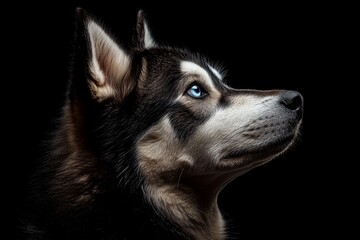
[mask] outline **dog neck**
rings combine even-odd
[[[223,240],[225,235],[224,226],[224,222],[217,204],[217,198],[218,194],[224,185],[219,183],[223,176],[206,176],[206,178],[200,177],[196,178],[191,178],[183,177],[181,181],[173,182],[169,179],[162,181],[158,179],[156,182],[148,181],[144,190],[145,190],[149,199],[153,206],[161,212],[165,216],[173,222],[177,223],[185,233],[195,239]]]

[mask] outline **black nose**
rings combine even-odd
[[[284,91],[281,96],[280,100],[282,104],[286,107],[291,110],[296,110],[300,111],[302,110],[303,100],[302,96],[299,92],[295,91]]]

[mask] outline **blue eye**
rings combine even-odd
[[[196,84],[193,85],[188,89],[187,94],[192,97],[198,99],[202,98],[206,94],[200,86]]]

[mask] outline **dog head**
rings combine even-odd
[[[155,206],[180,218],[181,211],[186,211],[187,203],[201,200],[203,206],[212,204],[223,187],[236,177],[271,160],[284,152],[290,147],[297,135],[302,118],[303,102],[302,96],[297,91],[277,90],[264,91],[254,90],[237,90],[226,85],[223,72],[198,54],[194,54],[184,50],[158,45],[152,37],[142,12],[138,16],[134,47],[130,50],[123,47],[99,24],[83,12],[78,12],[82,19],[78,32],[78,43],[85,47],[77,48],[74,53],[86,61],[75,61],[74,78],[69,89],[70,108],[74,119],[83,122],[76,129],[76,134],[81,135],[86,134],[86,146],[99,157],[116,164],[119,182],[128,183],[133,176],[128,170],[133,169],[142,175],[141,188]],[[178,207],[169,210],[166,206],[170,202]],[[189,216],[198,214],[194,210]]]

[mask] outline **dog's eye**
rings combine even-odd
[[[207,94],[205,90],[204,90],[197,84],[193,84],[193,86],[192,84],[188,90],[187,89],[187,94],[192,97],[198,99],[202,98]]]

